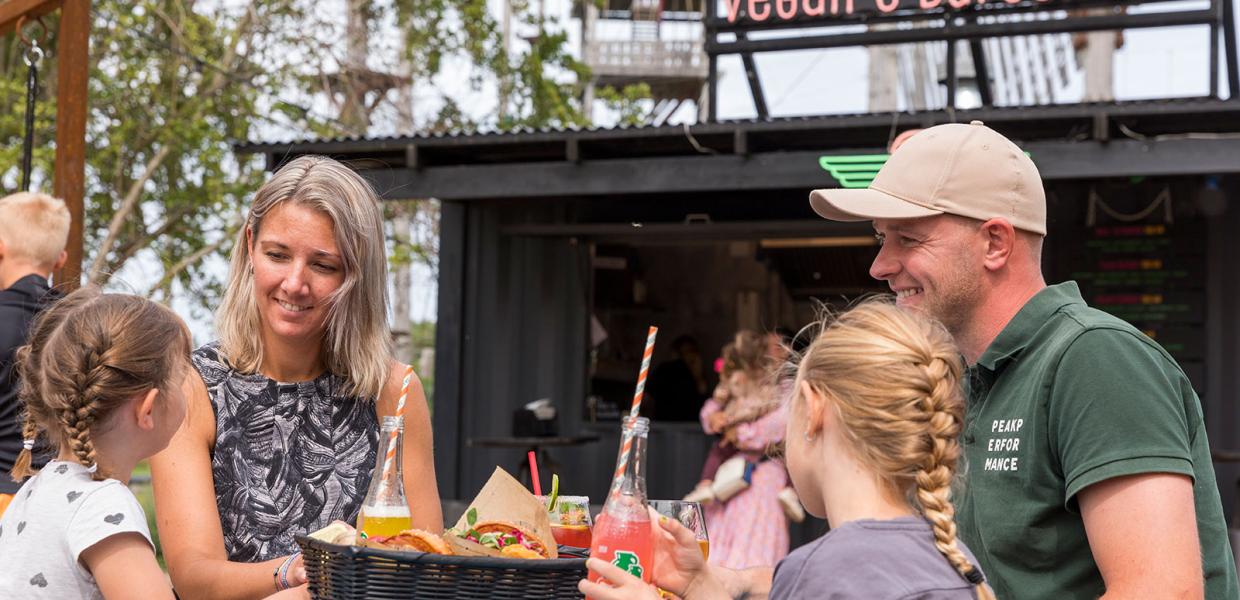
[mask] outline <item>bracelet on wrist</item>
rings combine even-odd
[[[273,574],[276,580],[276,587],[277,591],[282,591],[293,587],[288,580],[288,573],[294,560],[302,553],[297,552],[285,559]]]

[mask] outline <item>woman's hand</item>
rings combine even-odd
[[[718,433],[722,432],[724,428],[728,426],[729,422],[729,417],[725,412],[722,411],[709,415],[707,420],[712,433]]]
[[[689,598],[686,593],[691,592],[697,582],[707,574],[707,563],[694,533],[675,520],[666,517],[650,509],[654,541],[654,566],[653,579],[658,586],[679,596]]]
[[[599,582],[592,582],[587,579],[582,579],[578,585],[578,589],[588,598],[592,600],[659,600],[660,596],[654,587],[620,568],[600,559],[591,558],[586,561],[587,567],[602,578]]]

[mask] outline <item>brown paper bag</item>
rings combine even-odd
[[[462,556],[479,556],[502,557],[502,553],[499,550],[485,546],[457,536],[450,533],[445,533],[443,538],[455,555]]]
[[[550,558],[558,558],[557,546],[551,531],[550,521],[544,504],[515,479],[500,467],[496,467],[491,477],[453,528],[459,531],[469,530],[467,515],[471,509],[476,511],[476,522],[491,521],[507,521],[521,526],[533,535],[550,552]],[[448,541],[455,549],[461,546],[454,541]]]

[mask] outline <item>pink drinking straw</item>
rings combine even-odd
[[[540,483],[535,451],[531,450],[528,454],[529,465],[532,479],[533,491],[536,496],[541,496],[542,494]]]

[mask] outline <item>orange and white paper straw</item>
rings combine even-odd
[[[648,335],[638,376],[635,393],[630,414],[631,419],[639,416],[641,403],[644,392],[644,388],[648,375],[652,359],[653,352],[658,330],[656,326],[651,326],[648,331]],[[625,439],[621,449],[621,458],[616,472],[613,478],[613,484],[619,480],[624,473],[632,446],[633,441],[631,437]]]
[[[399,450],[394,443],[399,434],[399,429],[391,431],[387,446],[388,449],[385,458],[383,473],[383,479],[387,478],[395,467],[395,462],[396,454]],[[402,418],[403,423],[403,415],[408,396],[410,386],[414,372],[413,365],[407,367],[403,381],[401,390],[396,409],[395,416]]]

